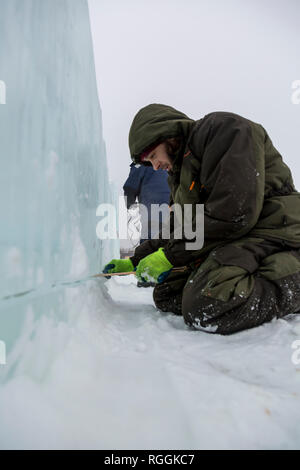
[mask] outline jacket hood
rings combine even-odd
[[[158,144],[171,137],[181,137],[186,140],[195,121],[191,119],[183,113],[173,108],[173,107],[161,104],[151,104],[139,110],[139,111],[134,118],[129,133],[129,146],[131,157],[134,163],[141,163],[139,157],[147,148],[154,144]]]

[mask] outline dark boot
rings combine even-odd
[[[155,287],[156,285],[156,283],[152,282],[142,281],[138,281],[137,283],[137,287]]]
[[[156,307],[160,310],[164,312],[171,312],[177,315],[182,315],[182,293],[185,285],[191,272],[191,270],[179,273],[171,273],[163,283],[157,284],[153,292],[153,297]]]

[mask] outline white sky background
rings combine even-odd
[[[274,144],[292,170],[296,187],[300,191],[300,141],[299,137],[300,117],[300,104],[292,104],[292,82],[300,79],[300,0],[124,0],[89,0],[97,77],[100,103],[103,115],[103,131],[106,144],[110,179],[115,182],[120,190],[129,172],[130,157],[128,145],[128,132],[134,116],[141,107],[151,103],[161,103],[173,106],[195,120],[210,112],[217,111],[229,111],[237,113],[262,124],[268,132]]]

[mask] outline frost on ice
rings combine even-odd
[[[96,209],[102,202],[111,203],[114,197],[110,191],[108,179],[105,147],[102,131],[102,120],[97,91],[88,6],[85,0],[24,0],[1,1],[0,28],[0,70],[8,91],[5,105],[0,107],[0,152],[2,157],[1,192],[0,272],[1,278],[0,339],[6,342],[8,357],[6,372],[10,366],[9,355],[20,340],[26,323],[26,317],[31,310],[35,322],[43,316],[52,318],[56,321],[67,320],[67,313],[64,282],[98,273],[105,259],[118,255],[116,241],[99,240],[96,235]]]

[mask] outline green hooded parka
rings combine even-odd
[[[187,324],[204,331],[227,334],[246,329],[300,310],[300,195],[295,188],[290,170],[273,144],[265,129],[260,125],[234,113],[226,112],[213,112],[196,121],[169,106],[158,104],[151,104],[141,109],[134,118],[129,135],[129,144],[132,161],[140,163],[139,157],[148,147],[172,137],[180,138],[180,148],[172,155],[173,167],[168,180],[171,191],[170,205],[177,204],[184,210],[184,204],[204,204],[204,243],[201,249],[187,251],[185,238],[153,239],[140,245],[131,259],[135,267],[142,258],[162,247],[166,256],[173,266],[186,266],[184,273],[171,273],[165,281],[154,288],[154,300],[159,309],[183,315]]]

